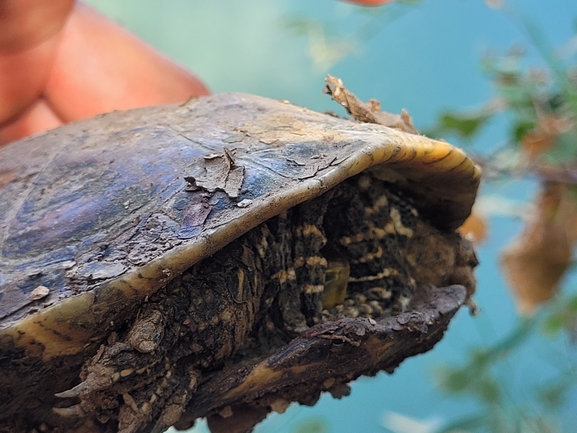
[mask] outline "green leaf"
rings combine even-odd
[[[435,377],[440,387],[447,393],[455,394],[470,391],[472,378],[466,370],[452,367],[445,367],[437,369]]]
[[[489,377],[485,377],[480,379],[475,387],[476,393],[483,402],[492,404],[500,402],[501,398],[501,394],[500,385],[493,379]]]
[[[563,404],[566,400],[566,395],[568,390],[572,384],[565,382],[561,382],[537,391],[537,395],[538,399],[543,403],[543,405],[551,409],[557,408]]]
[[[323,420],[319,418],[314,418],[316,419],[311,419],[303,421],[298,425],[294,431],[294,433],[328,433],[328,428],[327,423]]]
[[[564,329],[565,319],[563,313],[557,313],[550,316],[544,319],[542,326],[542,331],[547,335],[552,336],[557,334]]]
[[[513,138],[512,143],[516,143],[520,142],[523,137],[536,126],[534,121],[519,121],[513,123],[513,133],[512,131]]]
[[[500,85],[498,88],[498,92],[508,108],[516,112],[518,116],[533,118],[537,118],[534,112],[534,95],[520,83],[517,83],[509,85]]]
[[[480,111],[468,112],[446,112],[441,114],[437,127],[435,129],[442,134],[453,133],[464,139],[470,139],[487,123],[491,116],[485,109]]]
[[[545,316],[541,325],[541,330],[547,335],[552,336],[557,334],[561,331],[567,331],[571,333],[574,329],[577,318],[577,295],[573,293],[573,295],[560,298],[550,310],[549,314]]]

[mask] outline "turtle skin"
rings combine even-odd
[[[156,107],[106,114],[14,143],[0,150],[0,233],[0,385],[0,430],[5,431],[75,431],[163,431],[171,425],[189,426],[198,415],[228,418],[245,406],[261,409],[247,424],[253,424],[271,409],[278,410],[288,401],[312,402],[322,389],[338,394],[340,385],[361,374],[373,374],[381,368],[383,353],[368,345],[369,335],[385,335],[377,326],[410,310],[414,292],[425,288],[463,286],[448,317],[473,294],[476,259],[471,246],[454,231],[470,213],[481,172],[463,152],[445,143],[375,125],[360,124],[251,95],[224,94],[193,100],[180,106]],[[303,340],[315,347],[329,340],[373,353],[376,361],[340,375],[326,353],[324,366],[302,351]],[[314,364],[321,387],[294,392],[306,379],[294,367]],[[218,372],[229,378],[217,398],[201,400]],[[334,271],[345,270],[347,291],[326,293]],[[293,380],[277,382],[286,372]],[[223,423],[212,417],[215,431]],[[335,332],[337,322],[348,330]]]

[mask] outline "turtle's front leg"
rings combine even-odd
[[[136,320],[110,335],[108,340],[84,367],[83,382],[70,390],[60,393],[59,397],[80,399],[79,406],[55,410],[62,415],[88,416],[107,424],[117,422],[119,432],[132,433],[152,428],[161,431],[176,422],[194,394],[198,382],[203,374],[219,370],[238,349],[244,347],[263,302],[264,282],[262,275],[263,264],[259,250],[262,239],[259,232],[251,232],[232,243],[228,247],[177,277],[164,289],[151,296],[141,309]]]
[[[56,396],[64,398],[80,398],[80,404],[71,408],[54,409],[62,415],[94,415],[98,419],[106,423],[108,419],[118,418],[118,431],[122,433],[136,433],[154,420],[161,426],[168,427],[178,420],[195,390],[200,373],[196,368],[178,363],[173,352],[179,336],[183,331],[180,326],[166,327],[167,322],[176,318],[174,313],[166,302],[160,305],[148,304],[140,314],[125,337],[108,345],[104,345],[85,367],[85,380],[75,387]]]
[[[177,371],[168,365],[164,376],[153,392],[148,395],[137,394],[138,401],[128,392],[123,392],[124,405],[119,409],[118,424],[118,433],[135,433],[147,425],[153,420],[156,420],[152,432],[157,433],[163,432],[169,427],[178,422],[197,388],[198,381],[201,375],[199,371],[191,367],[186,371]]]

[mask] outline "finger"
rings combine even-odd
[[[208,94],[207,88],[192,74],[174,63],[115,23],[99,14],[94,9],[78,3],[62,31],[62,38],[46,88],[45,95],[61,118],[67,120],[74,120],[117,109],[126,109],[140,106],[182,101],[191,96]]]
[[[17,119],[0,127],[0,146],[14,140],[24,137],[62,125],[63,122],[56,114],[45,99],[38,99],[29,106],[27,110],[20,115]]]

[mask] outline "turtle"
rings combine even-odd
[[[346,383],[361,375],[393,370],[405,357],[427,350],[437,341],[460,306],[470,302],[476,284],[472,269],[478,264],[472,244],[456,231],[470,213],[479,184],[480,170],[463,151],[447,143],[402,130],[321,113],[255,95],[227,93],[192,99],[182,104],[117,111],[74,123],[6,145],[0,151],[0,432],[161,432],[173,425],[184,429],[204,415],[213,431],[248,431],[272,410],[282,412],[291,401],[312,405],[324,390],[338,397],[347,394]]]

